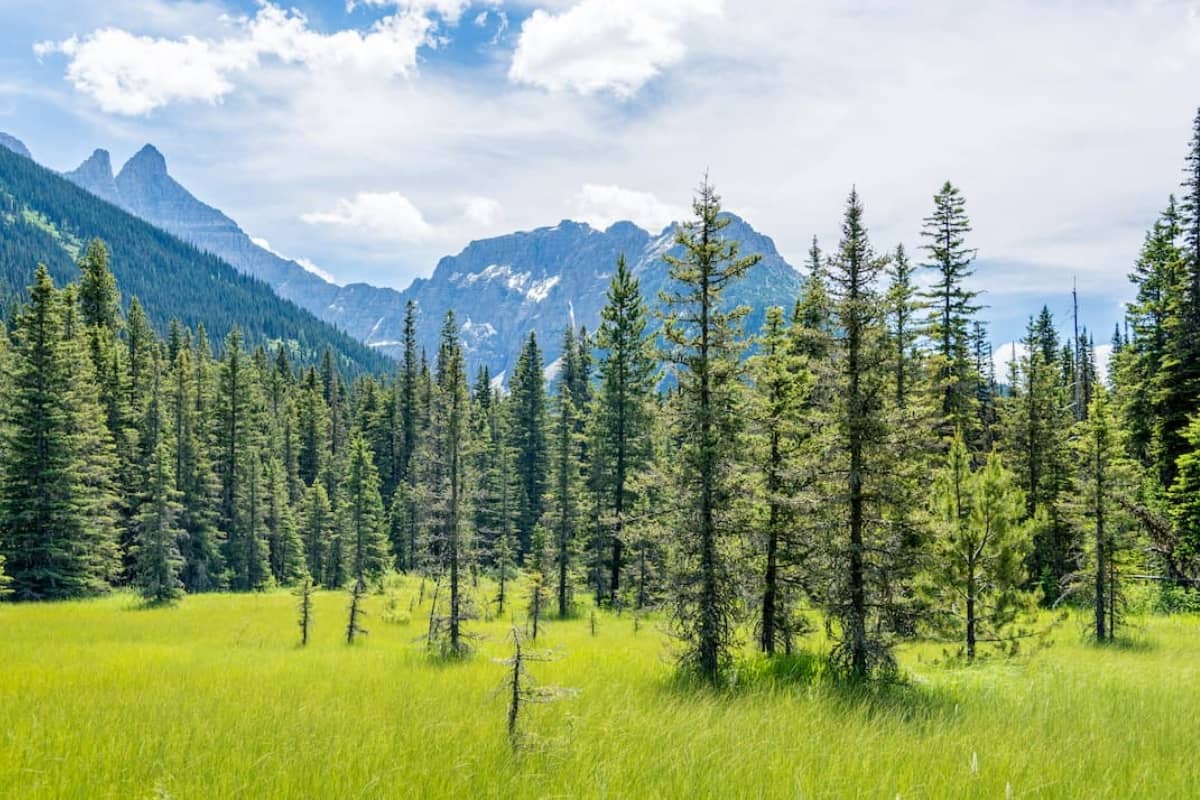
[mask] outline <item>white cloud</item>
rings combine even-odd
[[[300,219],[311,225],[328,225],[346,229],[383,241],[401,241],[417,243],[452,240],[472,231],[493,226],[500,219],[502,208],[498,202],[489,197],[473,196],[462,199],[460,212],[435,225],[429,221],[423,211],[406,196],[398,192],[386,192],[359,192],[352,197],[339,199],[332,210],[303,213]]]
[[[287,64],[301,64],[315,71],[346,69],[358,73],[393,77],[406,74],[415,68],[418,48],[430,42],[431,21],[424,14],[408,11],[380,19],[366,33],[348,29],[325,35],[310,29],[303,13],[264,3],[253,18],[229,19],[229,34],[222,38],[201,38],[189,35],[174,39],[134,35],[119,28],[102,28],[84,36],[36,43],[33,50],[39,58],[58,53],[68,57],[67,78],[77,90],[92,96],[104,111],[136,116],[177,101],[217,102],[235,89],[234,79],[255,69],[266,56]]]
[[[579,219],[599,229],[605,229],[615,222],[628,220],[653,233],[657,233],[671,223],[687,218],[688,212],[684,207],[664,203],[652,193],[632,190],[613,185],[584,184],[574,198],[575,211]]]
[[[463,13],[469,6],[481,4],[472,0],[361,0],[363,5],[381,7],[393,7],[403,12],[424,16],[431,14],[438,14],[448,25],[457,25]],[[348,0],[347,5],[348,10],[352,10],[357,4],[356,0]],[[500,0],[484,0],[483,5],[497,5]],[[487,15],[485,10],[480,16]],[[477,18],[475,24],[480,24]]]
[[[619,97],[630,97],[665,68],[682,60],[687,50],[681,34],[685,26],[696,17],[716,16],[722,13],[723,0],[582,0],[577,4],[557,15],[538,8],[523,22],[509,72],[510,80],[554,91],[573,90],[585,95],[607,90]]]
[[[502,208],[499,202],[489,197],[477,196],[470,196],[463,201],[463,216],[466,221],[485,228],[495,225],[501,217]]]
[[[316,225],[329,225],[352,229],[378,238],[420,242],[429,239],[433,233],[433,228],[426,220],[422,212],[405,196],[397,192],[360,192],[352,198],[341,198],[331,211],[304,213],[301,218],[305,223]]]

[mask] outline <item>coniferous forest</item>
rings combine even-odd
[[[753,280],[758,256],[723,238],[722,197],[705,177],[668,261],[673,287],[659,299],[646,297],[624,259],[615,264],[600,327],[563,330],[561,367],[549,378],[537,337],[520,342],[516,369],[503,386],[483,369],[470,375],[456,316],[447,313],[436,353],[418,347],[416,305],[408,304],[402,358],[386,371],[346,375],[331,351],[317,364],[296,363],[286,347],[249,346],[236,327],[220,343],[176,320],[161,337],[140,302],[116,282],[105,241],[91,240],[78,258],[79,279],[61,286],[40,266],[0,345],[0,543],[4,596],[12,604],[133,594],[167,621],[210,593],[291,593],[278,626],[307,646],[312,625],[354,645],[400,619],[411,629],[403,647],[445,667],[429,678],[455,687],[455,662],[475,659],[497,621],[513,629],[496,672],[515,749],[534,702],[571,706],[571,692],[533,683],[529,671],[560,677],[539,639],[574,625],[583,643],[617,627],[666,641],[671,688],[656,699],[665,709],[694,694],[732,714],[740,700],[710,692],[760,680],[784,687],[826,676],[860,726],[936,726],[945,709],[917,691],[907,652],[916,647],[968,686],[975,662],[1020,664],[1044,650],[1102,646],[1137,662],[1148,617],[1191,620],[1200,607],[1200,119],[1197,115],[1178,188],[1164,175],[1164,204],[1129,272],[1133,299],[1110,335],[1031,305],[1022,345],[1002,375],[993,364],[967,195],[950,181],[935,190],[922,228],[905,244],[872,240],[870,200],[851,189],[841,209],[841,240],[811,242],[803,291],[792,307],[769,309],[760,330],[745,330],[746,311],[725,301],[731,285]],[[988,755],[981,741],[962,770],[964,787]],[[1096,341],[1112,337],[1107,371],[1097,369]],[[1153,782],[1112,788],[1113,796],[1145,796]],[[389,692],[419,692],[398,680]],[[1071,784],[1044,791],[1072,796]]]

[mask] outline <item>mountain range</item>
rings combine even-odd
[[[174,317],[194,329],[203,323],[215,348],[235,325],[250,344],[286,345],[300,363],[315,363],[330,348],[340,366],[349,373],[382,372],[392,367],[388,358],[280,296],[265,282],[88,192],[30,159],[24,145],[8,136],[0,140],[0,301],[8,306],[24,298],[37,264],[44,263],[58,285],[77,279],[79,272],[75,262],[86,243],[96,236],[108,243],[112,268],[126,305],[136,296],[161,334]],[[109,199],[117,199],[110,186]]]
[[[382,353],[396,357],[399,352],[406,302],[412,299],[419,309],[418,334],[421,345],[433,353],[446,310],[455,310],[471,367],[487,366],[493,376],[509,374],[521,343],[532,331],[538,336],[550,370],[559,354],[562,331],[569,324],[595,330],[617,258],[623,254],[640,280],[644,294],[652,306],[669,283],[664,254],[677,252],[675,223],[654,234],[628,222],[618,222],[602,230],[569,219],[552,226],[470,242],[460,253],[440,259],[429,278],[419,278],[402,290],[356,283],[340,286],[257,242],[225,213],[201,201],[170,175],[164,156],[154,147],[146,144],[114,174],[109,154],[101,148],[64,177],[95,195],[266,282],[278,294]],[[751,276],[730,290],[729,302],[751,307],[748,330],[756,330],[766,306],[793,304],[804,280],[779,254],[772,240],[732,213],[723,236],[739,242],[742,254],[759,253],[763,259]]]

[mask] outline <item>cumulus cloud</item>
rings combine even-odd
[[[495,224],[501,216],[501,205],[491,198],[476,196],[465,198],[461,204],[461,212],[438,224],[431,223],[421,209],[406,196],[397,191],[384,192],[359,192],[352,197],[339,199],[331,210],[304,213],[301,220],[311,225],[326,225],[338,227],[378,240],[420,243],[455,238],[470,228],[486,228]]]
[[[347,228],[379,238],[407,241],[425,241],[431,237],[433,230],[421,211],[410,199],[398,192],[360,192],[351,198],[340,198],[332,210],[304,213],[301,218],[306,223],[314,225],[329,225]]]
[[[326,35],[311,29],[304,14],[265,2],[253,18],[230,19],[228,35],[220,38],[183,37],[174,39],[135,35],[119,28],[102,28],[84,36],[34,44],[34,53],[41,58],[58,53],[69,58],[66,77],[78,91],[91,95],[105,112],[137,116],[176,101],[217,102],[235,89],[235,81],[270,57],[287,64],[301,64],[312,70],[346,69],[358,73],[393,77],[409,73],[415,68],[418,48],[430,42],[432,23],[425,14],[409,10],[378,20],[368,31],[344,30]]]
[[[473,0],[349,0],[346,7],[351,11],[360,1],[363,5],[381,7],[393,7],[399,10],[424,16],[431,14],[438,14],[448,25],[456,25],[461,18],[463,12],[473,5],[484,5],[493,6],[498,5],[500,0],[484,0],[480,3]],[[486,11],[481,13],[486,15]]]
[[[463,204],[463,217],[468,222],[486,228],[495,225],[501,217],[502,208],[499,202],[489,197],[477,196],[472,196],[464,199]]]
[[[665,203],[652,193],[627,189],[616,185],[584,184],[574,198],[575,211],[579,218],[597,228],[604,229],[615,222],[628,220],[651,232],[658,232],[671,223],[687,218],[687,210],[681,206]]]
[[[583,0],[557,15],[538,8],[523,22],[509,72],[509,80],[554,91],[571,90],[584,94],[608,91],[619,97],[630,97],[665,68],[681,61],[686,53],[682,29],[696,17],[720,16],[724,0]]]

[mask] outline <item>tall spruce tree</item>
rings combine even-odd
[[[548,453],[545,386],[541,350],[532,331],[519,355],[511,385],[509,434],[516,458],[514,466],[520,480],[521,491],[518,497],[517,530],[519,546],[522,557],[530,552],[533,530],[540,520],[545,510],[545,495],[547,484]]]
[[[934,344],[933,369],[936,389],[940,397],[941,433],[949,439],[956,430],[973,431],[973,385],[969,352],[969,327],[971,318],[980,307],[976,302],[979,293],[966,288],[964,283],[972,274],[975,251],[966,246],[966,235],[972,229],[965,211],[965,201],[958,189],[947,180],[934,197],[934,211],[924,222],[922,236],[928,241],[923,247],[929,257],[924,266],[936,274],[925,294],[930,310],[927,334]]]
[[[573,607],[573,577],[578,546],[577,540],[580,510],[581,474],[578,449],[577,414],[573,400],[570,382],[564,379],[559,381],[553,409],[551,440],[550,495],[544,525],[551,534],[553,545],[555,591],[559,618],[566,618]]]
[[[467,494],[469,397],[464,358],[455,316],[452,311],[447,313],[441,333],[437,362],[437,373],[430,416],[428,457],[435,463],[430,471],[430,539],[447,584],[448,596],[443,610],[438,614],[437,635],[431,636],[442,655],[454,657],[464,656],[469,649],[463,627],[470,611],[463,582],[469,551],[466,533],[470,517]]]
[[[662,332],[679,382],[680,405],[675,434],[682,440],[678,493],[683,506],[677,538],[673,631],[683,646],[682,663],[708,681],[717,683],[728,665],[735,636],[733,614],[736,588],[728,551],[730,489],[736,454],[736,438],[740,419],[737,411],[742,368],[739,359],[744,346],[740,326],[748,309],[728,307],[724,292],[762,259],[760,255],[740,256],[737,242],[723,238],[721,232],[732,220],[722,215],[719,197],[706,175],[693,201],[694,218],[678,228],[676,242],[682,255],[664,255],[674,287],[661,297],[667,311]]]
[[[653,350],[653,335],[648,329],[648,315],[638,280],[629,268],[622,253],[607,292],[607,301],[601,312],[601,323],[596,335],[596,344],[600,351],[599,368],[600,382],[593,420],[593,485],[606,500],[596,522],[601,525],[601,534],[596,536],[597,562],[607,561],[607,599],[611,606],[617,602],[625,553],[624,530],[628,509],[635,499],[632,495],[633,477],[644,469],[651,453],[649,432],[652,424],[652,399],[658,372]]]
[[[875,285],[888,260],[875,254],[863,222],[863,207],[856,191],[850,191],[842,226],[842,242],[828,266],[834,290],[837,355],[831,385],[830,421],[821,489],[826,521],[834,533],[827,543],[828,585],[821,594],[827,613],[839,622],[833,655],[835,662],[858,680],[895,667],[891,646],[896,635],[912,632],[914,605],[912,577],[920,544],[919,531],[913,522],[916,482],[912,472],[922,466],[918,449],[914,448],[910,424],[899,424],[889,403],[892,398],[889,351],[882,302]]]

